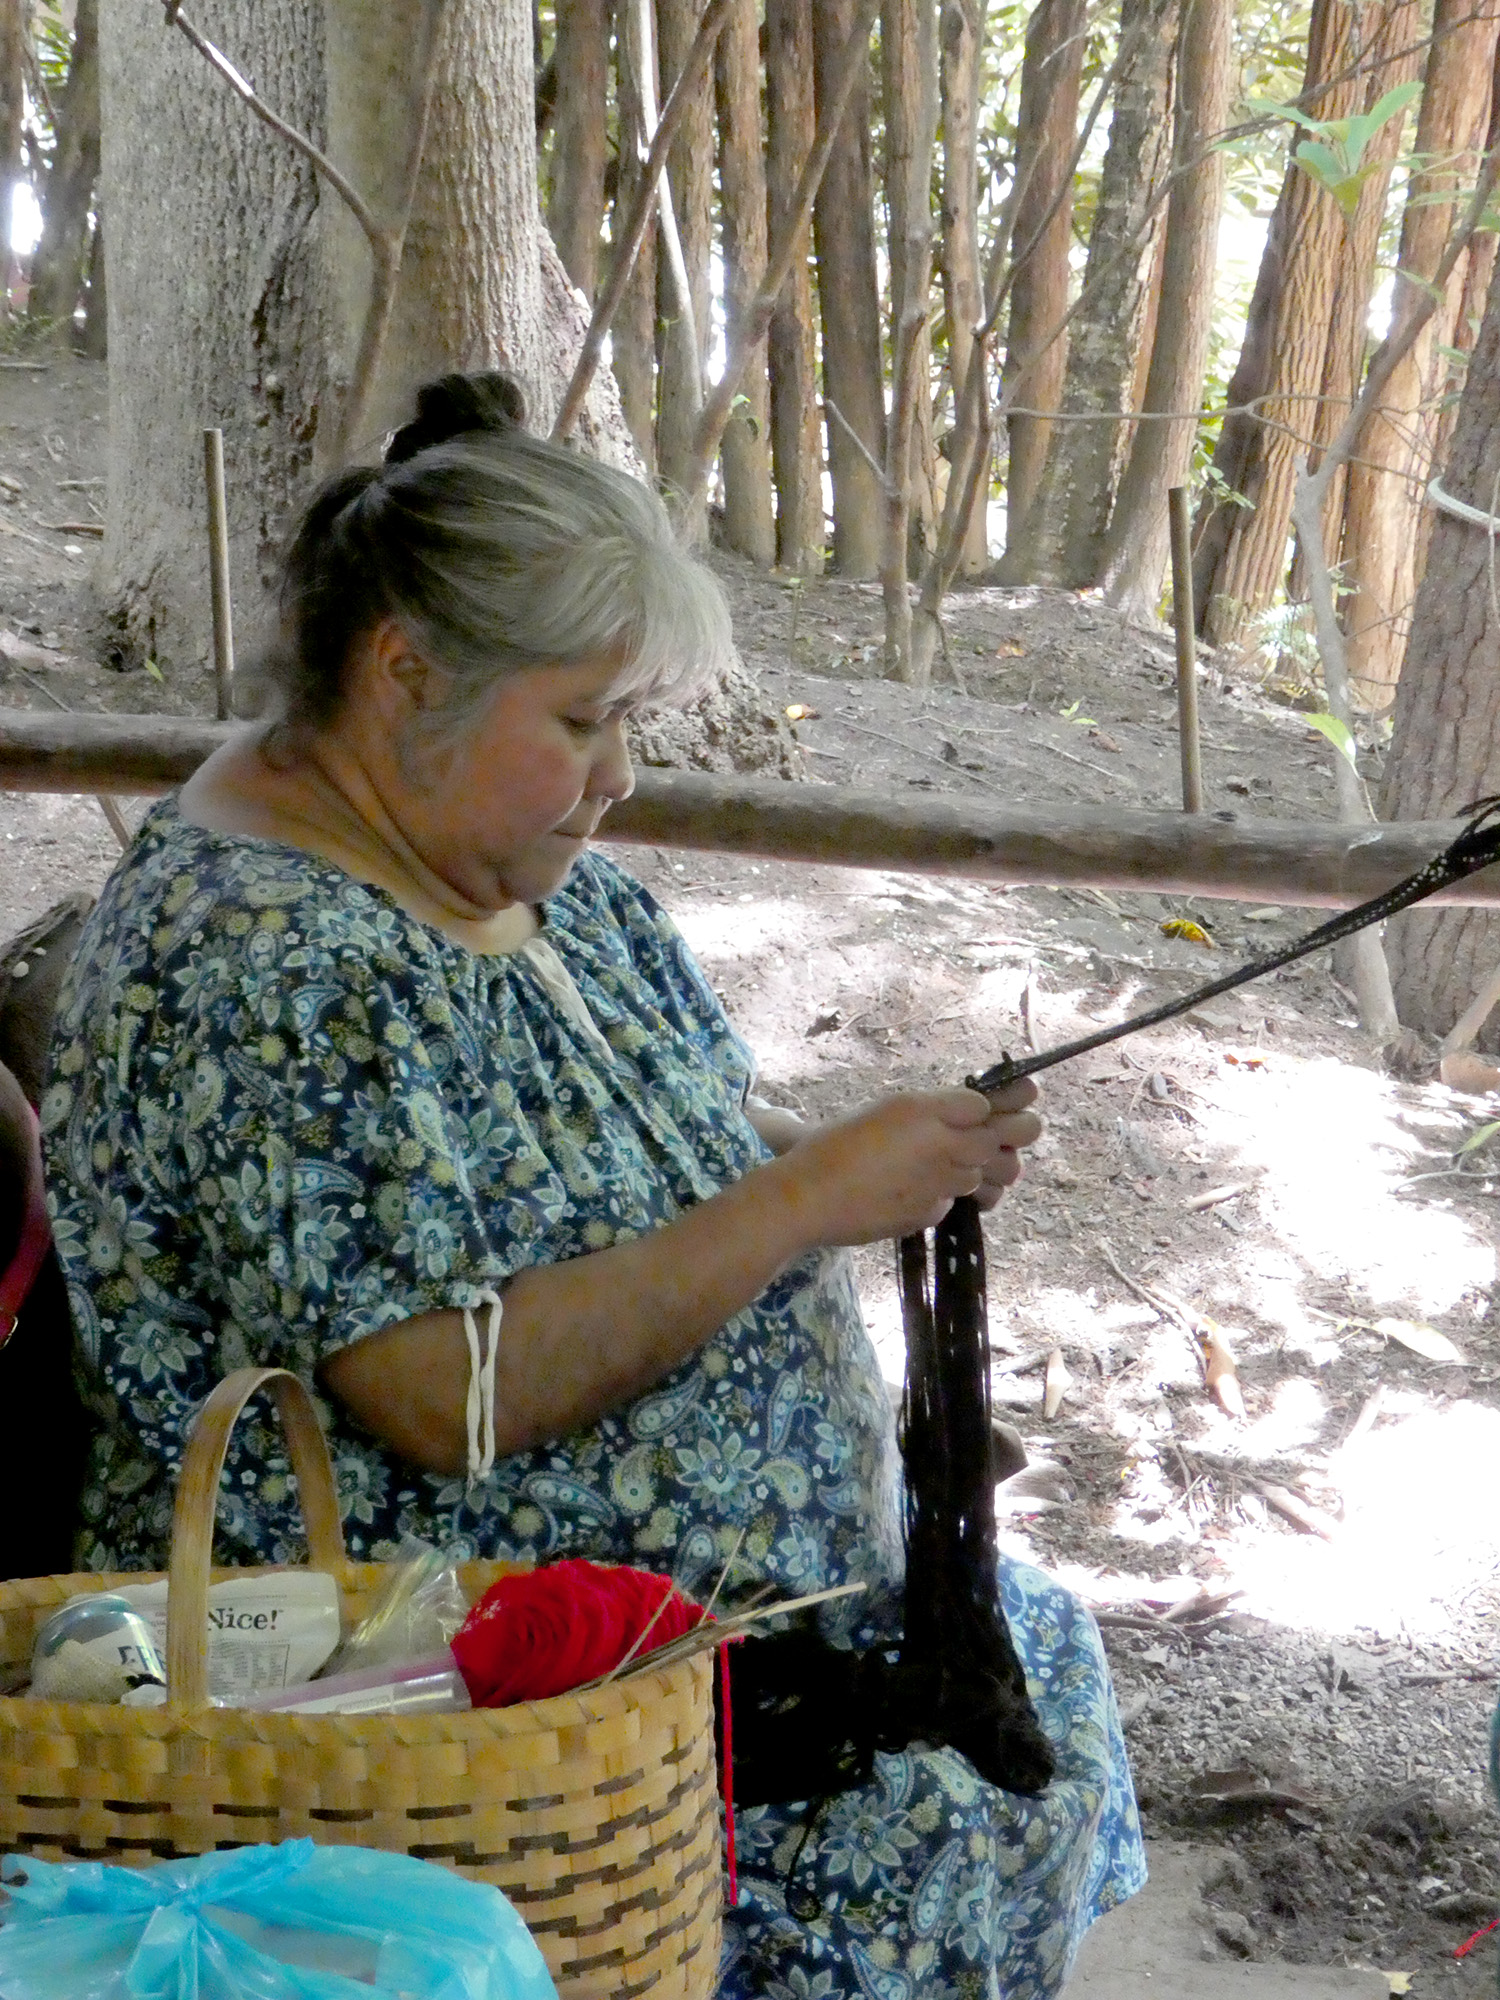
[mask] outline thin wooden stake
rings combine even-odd
[[[210,427],[203,432],[205,475],[207,489],[211,588],[217,719],[224,720],[230,717],[234,662],[229,556],[222,429]]]
[[[1190,522],[1187,487],[1178,486],[1168,490],[1174,625],[1176,641],[1178,709],[1183,810],[1193,815],[1203,812],[1203,800],[1196,672],[1195,619],[1193,599]]]

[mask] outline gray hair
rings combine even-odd
[[[651,703],[681,702],[719,678],[735,659],[727,605],[716,578],[679,545],[663,504],[645,485],[624,472],[524,431],[515,420],[514,390],[502,377],[448,377],[420,392],[418,419],[394,437],[383,467],[354,467],[329,482],[313,500],[290,547],[282,593],[282,641],[266,670],[281,695],[286,723],[316,727],[332,722],[341,705],[351,646],[387,617],[394,619],[417,655],[448,677],[449,694],[423,734],[461,731],[505,675],[539,666],[615,663],[619,696]]]

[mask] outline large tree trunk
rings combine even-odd
[[[24,111],[26,13],[25,0],[0,0],[0,304],[5,304],[16,270],[10,239],[10,222],[15,191],[20,178]]]
[[[33,262],[28,311],[34,321],[49,323],[59,345],[72,340],[74,315],[85,280],[90,238],[89,221],[91,202],[99,174],[100,146],[98,53],[98,0],[78,0],[68,78],[57,109],[56,147],[45,185],[43,230]]]
[[[293,150],[273,137],[152,10],[107,6],[101,20],[105,197],[110,218],[110,495],[102,574],[127,649],[175,666],[204,659],[209,629],[200,429],[211,422],[225,429],[237,622],[252,642],[265,624],[266,587],[289,516],[327,460],[368,294],[369,253],[352,220]],[[530,13],[514,0],[449,0],[431,126],[391,328],[358,449],[368,449],[408,405],[414,383],[445,369],[505,364],[526,380],[542,422],[549,418],[569,356],[545,320],[535,170]],[[409,55],[418,40],[416,0],[389,0],[380,10],[354,0],[226,0],[214,17],[215,38],[283,116],[321,142],[381,214],[392,212],[417,85]]]
[[[1030,361],[1020,403],[1042,411],[1057,409],[1068,357],[1066,338],[1048,339],[1064,314],[1068,300],[1072,210],[1070,167],[1075,144],[1082,71],[1087,44],[1087,0],[1040,0],[1029,21],[1025,43],[1015,156],[1017,173],[1026,178],[1011,242],[1019,263],[1011,293],[1005,374],[1009,376]],[[1039,487],[1052,429],[1045,417],[1014,415],[1008,420],[1009,450],[1006,485],[1007,557],[1002,573],[1011,577],[1010,550],[1024,550],[1027,517]]]
[[[772,317],[768,341],[771,393],[772,454],[777,498],[777,559],[783,569],[814,577],[822,569],[824,529],[811,272],[805,242],[800,246]],[[815,134],[811,0],[766,0],[768,132],[767,173],[770,236],[777,240],[793,210],[796,185]]]
[[[1124,0],[1120,18],[1122,65],[1084,276],[1085,300],[1070,330],[1061,409],[1076,417],[1124,413],[1129,408],[1143,337],[1161,213],[1157,203],[1170,152],[1171,59],[1180,0]],[[1035,502],[1026,517],[1016,568],[1076,587],[1099,582],[1104,538],[1129,444],[1127,425],[1081,421],[1056,425]]]
[[[1425,576],[1418,592],[1410,647],[1397,690],[1394,740],[1381,798],[1382,818],[1403,819],[1452,814],[1471,800],[1500,792],[1500,676],[1495,669],[1500,623],[1493,584],[1491,541],[1482,528],[1439,514],[1432,529]],[[1500,962],[1500,915],[1479,912],[1435,913],[1415,911],[1393,921],[1386,940],[1398,1007],[1404,1023],[1436,1038],[1446,1034]],[[1500,485],[1500,282],[1492,282],[1485,320],[1469,366],[1444,483],[1451,495],[1488,514]],[[1486,1046],[1500,1045],[1493,1016]]]
[[[1240,360],[1227,399],[1233,404],[1264,397],[1260,413],[1225,419],[1213,464],[1227,488],[1250,503],[1249,508],[1228,499],[1208,503],[1207,519],[1200,522],[1194,573],[1195,599],[1203,632],[1216,643],[1234,642],[1271,602],[1284,574],[1296,461],[1306,453],[1313,430],[1347,229],[1340,205],[1306,171],[1290,160],[1268,238]],[[1348,117],[1363,103],[1365,84],[1359,69],[1361,15],[1343,0],[1315,0],[1302,102],[1320,120]],[[1376,24],[1365,9],[1365,34]]]
[[[608,154],[607,90],[610,11],[609,0],[557,0],[554,53],[556,88],[552,114],[553,138],[549,223],[554,243],[572,282],[592,301],[597,287],[605,197],[605,177]]]
[[[1197,408],[1204,384],[1213,301],[1216,249],[1224,182],[1223,156],[1211,143],[1228,122],[1232,83],[1233,0],[1186,0],[1179,36],[1173,129],[1172,188],[1168,200],[1155,330],[1141,407],[1147,412]],[[1166,491],[1188,479],[1197,425],[1193,420],[1146,422],[1135,428],[1100,564],[1110,601],[1145,619],[1156,615],[1168,553]]]
[[[767,255],[767,200],[760,92],[760,62],[755,8],[743,5],[733,11],[717,42],[716,69],[726,336],[731,347],[744,312],[764,275]],[[723,538],[726,545],[765,569],[775,564],[775,526],[769,452],[770,397],[765,358],[758,355],[742,381],[739,402],[727,421],[720,449],[724,488]]]
[[[628,427],[647,468],[655,470],[656,340],[656,219],[652,213],[611,330],[612,367]],[[655,103],[658,89],[654,36],[649,50],[643,49],[639,29],[639,9],[633,0],[616,0],[615,31],[619,171],[611,225],[612,242],[616,243],[644,178],[644,100],[642,80],[645,63],[650,63],[650,96]]]
[[[1470,343],[1459,314],[1473,249],[1454,271],[1444,299],[1386,385],[1379,408],[1362,431],[1348,476],[1343,574],[1354,593],[1346,604],[1349,670],[1354,693],[1364,707],[1381,708],[1390,702],[1405,648],[1418,576],[1418,548],[1423,537],[1424,489],[1434,462],[1436,431],[1452,365],[1445,350]],[[1392,328],[1399,328],[1424,295],[1464,194],[1471,183],[1488,124],[1500,17],[1475,12],[1468,0],[1437,0],[1415,140],[1416,155],[1432,164],[1412,177],[1404,215],[1392,312]]]
[[[658,378],[657,463],[660,478],[668,489],[685,490],[690,483],[695,458],[693,443],[703,399],[703,381],[710,313],[711,205],[714,166],[713,79],[705,72],[700,78],[669,152],[668,174],[688,285],[691,327],[684,320],[677,279],[664,256],[658,262]],[[696,31],[697,11],[692,0],[656,0],[663,99],[681,72]],[[695,541],[704,533],[702,508],[684,529]]]
[[[845,421],[829,410],[826,427],[833,500],[833,557],[835,570],[846,576],[871,577],[879,572],[883,531],[883,498],[877,470],[885,455],[885,412],[879,291],[874,244],[874,184],[871,154],[871,96],[868,72],[857,83],[837,135],[817,198],[814,219],[821,326],[824,395]],[[855,21],[855,0],[820,0],[813,12],[815,84],[819,104],[832,86],[836,65]]]
[[[1391,172],[1405,129],[1405,113],[1387,120],[1364,150],[1361,165],[1370,169],[1347,232],[1344,253],[1339,262],[1320,397],[1311,426],[1315,447],[1307,456],[1313,470],[1344,422],[1363,381],[1369,341],[1368,323],[1380,234],[1384,224]],[[1377,20],[1363,107],[1368,112],[1385,92],[1416,77],[1420,66],[1421,25],[1417,0],[1396,0]],[[1322,514],[1324,558],[1332,564],[1340,559],[1349,468],[1341,466],[1330,483]],[[1290,595],[1299,601],[1308,597],[1306,553],[1299,544],[1289,585]]]
[[[946,318],[948,386],[955,423],[973,350],[975,330],[985,317],[980,260],[978,215],[979,193],[978,134],[980,56],[984,30],[984,0],[941,0],[939,25],[941,109],[943,144],[941,263]],[[959,562],[959,574],[975,575],[988,565],[987,506],[990,480],[986,469]]]

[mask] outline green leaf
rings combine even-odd
[[[1496,1120],[1479,1127],[1457,1148],[1456,1157],[1460,1157],[1481,1147],[1500,1134],[1500,1120]]]
[[[1357,768],[1356,746],[1349,728],[1338,718],[1328,713],[1312,713],[1304,715],[1303,720],[1310,726],[1326,737],[1339,753],[1345,757],[1353,768]]]

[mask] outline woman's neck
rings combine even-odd
[[[412,916],[478,953],[499,954],[519,950],[540,928],[535,910],[518,902],[493,912],[475,909],[425,866],[385,807],[376,788],[357,764],[318,745],[285,762],[267,755],[265,734],[245,733],[216,751],[185,785],[179,798],[183,816],[208,830],[275,840],[327,860],[356,879],[385,890]]]

